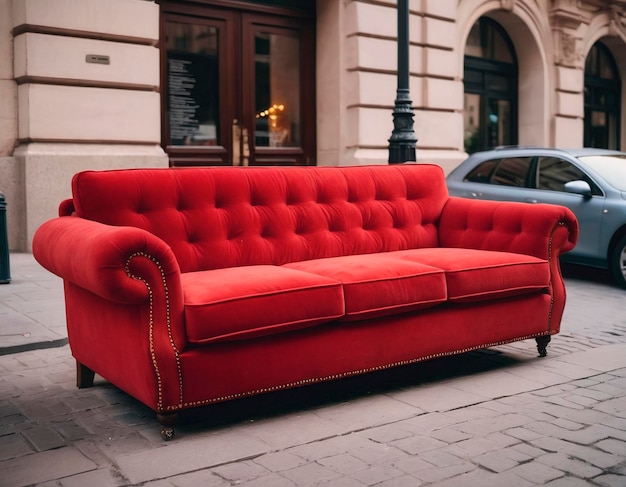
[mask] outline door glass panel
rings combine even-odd
[[[566,161],[556,157],[539,157],[539,174],[537,188],[556,191],[564,191],[564,185],[568,182],[579,180],[586,180],[585,175],[576,167]]]
[[[169,145],[188,145],[195,146],[218,145],[220,141],[219,123],[218,48],[218,29],[212,26],[175,22],[166,22],[167,76],[167,117],[169,125]]]
[[[510,135],[510,103],[508,100],[488,99],[488,118],[487,122],[488,146],[492,147],[511,144]]]
[[[531,158],[525,157],[521,157],[517,158],[506,158],[501,161],[492,178],[491,183],[499,185],[521,187],[526,187],[527,177],[531,162]]]
[[[464,98],[464,142],[465,152],[472,153],[480,149],[481,145],[480,136],[480,122],[481,118],[480,109],[480,94],[475,94],[465,93]]]
[[[255,107],[256,113],[254,142],[256,147],[301,147],[300,73],[299,53],[300,49],[298,37],[259,32],[255,36]]]

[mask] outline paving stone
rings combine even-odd
[[[308,412],[303,414],[294,414],[250,423],[242,426],[240,430],[248,435],[256,438],[277,450],[321,440],[347,433],[351,429],[329,420],[324,419],[313,413]]]
[[[626,484],[626,477],[621,475],[607,474],[594,478],[594,483],[603,487],[624,487]]]
[[[433,464],[426,461],[419,457],[413,456],[405,456],[407,457],[390,462],[390,465],[399,469],[409,474],[413,475],[415,473],[425,469],[432,468]]]
[[[533,462],[517,466],[510,471],[511,474],[514,474],[531,482],[539,485],[543,485],[558,478],[563,477],[565,474],[561,471],[543,464],[537,462]]]
[[[485,401],[488,397],[478,394],[474,391],[465,391],[447,384],[434,384],[432,385],[425,385],[412,389],[389,393],[390,396],[398,400],[426,412],[448,411],[453,409],[462,408],[474,404],[478,404]]]
[[[450,446],[448,450],[449,452],[462,458],[467,458],[481,455],[488,452],[510,446],[518,442],[520,440],[498,433],[494,433],[484,437],[474,438],[456,443]]]
[[[170,483],[168,479],[159,479],[161,480],[151,481],[143,484],[142,487],[173,487],[171,483]]]
[[[395,398],[391,395],[368,396],[353,401],[318,409],[315,413],[325,421],[336,423],[342,427],[342,431],[356,431],[369,427],[391,423],[423,414],[423,410]]]
[[[537,458],[547,453],[543,450],[526,443],[520,443],[510,447],[510,449],[516,450],[518,452],[531,458]]]
[[[528,461],[532,458],[517,451],[512,449],[505,449],[486,453],[471,460],[474,461],[473,462],[493,472],[498,473],[504,472],[517,466],[524,461]]]
[[[524,428],[519,427],[515,428],[507,429],[504,433],[520,440],[527,441],[534,439],[539,438],[543,436],[543,434],[536,431],[533,431],[524,427]]]
[[[66,442],[54,429],[46,427],[36,427],[32,429],[24,430],[22,433],[35,448],[38,451],[50,450],[64,446]]]
[[[392,441],[406,438],[412,435],[411,431],[404,428],[402,422],[400,422],[377,427],[370,428],[360,433],[374,441],[381,443],[387,443]]]
[[[481,436],[489,434],[494,432],[501,431],[511,428],[522,426],[531,421],[529,418],[519,414],[513,413],[514,414],[493,415],[488,417],[477,419],[473,421],[458,425],[457,428],[461,431],[465,432],[473,436],[481,435]]]
[[[380,484],[382,482],[391,480],[405,475],[404,471],[385,465],[374,465],[366,469],[357,471],[351,474],[350,477],[365,485],[371,486]]]
[[[297,484],[282,476],[277,474],[273,474],[248,482],[244,482],[238,485],[244,487],[297,487]],[[179,487],[196,487],[200,485],[209,487],[213,484],[210,485],[198,483],[194,484],[188,484],[182,485]],[[216,486],[229,485],[233,485],[230,483],[225,484],[215,484]],[[352,487],[359,487],[357,484]]]
[[[564,415],[562,419],[567,419],[576,423],[584,424],[589,425],[593,425],[602,423],[609,418],[614,418],[610,414],[606,413],[593,409],[584,409],[586,410],[571,411]]]
[[[171,477],[168,479],[169,483],[175,487],[196,487],[200,486],[205,487],[221,487],[232,486],[231,482],[217,475],[208,469],[207,469],[197,471]]]
[[[351,454],[367,463],[371,465],[376,464],[385,464],[397,461],[408,456],[408,454],[401,449],[388,445],[373,443],[368,445],[351,451]]]
[[[594,445],[595,447],[612,454],[620,456],[626,460],[626,441],[622,441],[612,438],[610,439],[600,441]]]
[[[422,436],[416,435],[411,437],[391,442],[392,445],[410,454],[415,455],[446,446],[445,442],[436,439],[428,436]]]
[[[599,475],[602,474],[602,470],[580,460],[574,459],[567,455],[559,453],[554,453],[541,456],[536,459],[540,463],[544,464],[583,479],[590,479]]]
[[[53,481],[38,484],[37,487],[83,487],[87,486],[108,487],[118,487],[123,483],[123,479],[120,479],[116,472],[108,468],[90,471],[85,473],[79,474]],[[168,482],[170,487],[172,484]]]
[[[535,485],[527,480],[508,472],[497,474],[481,469],[475,469],[470,472],[447,479],[437,483],[436,487],[466,487],[470,486],[491,487],[501,487],[505,486],[524,487],[535,487]]]
[[[580,479],[573,477],[562,477],[544,485],[543,487],[589,487],[589,482],[585,480]]]
[[[331,456],[340,454],[358,449],[375,443],[368,439],[357,434],[349,434],[327,439],[316,442],[298,446],[285,450],[307,460],[312,461]]]
[[[472,437],[470,434],[462,432],[455,428],[448,428],[444,429],[438,430],[431,432],[430,436],[434,438],[442,441],[449,444],[454,443],[461,441],[466,440]]]
[[[581,394],[577,393],[568,395],[563,399],[585,407],[586,408],[594,405],[598,403],[599,401],[590,397]]]
[[[243,461],[241,462],[231,463],[213,468],[212,472],[227,480],[238,483],[242,481],[248,481],[265,476],[270,473],[267,469],[260,465],[251,461]]]
[[[307,462],[304,459],[296,455],[282,451],[280,452],[274,452],[255,458],[253,461],[263,466],[273,472],[279,472],[297,467]]]
[[[557,453],[561,453],[588,463],[602,469],[607,469],[618,465],[623,459],[622,457],[615,455],[584,445],[579,445],[555,438],[550,438],[546,437],[531,441],[531,443],[539,448],[543,449],[548,452]]]
[[[317,485],[318,483],[332,481],[341,478],[341,475],[329,467],[326,467],[314,462],[312,462],[292,469],[281,472],[282,476],[290,480],[299,486],[304,486]]]
[[[626,431],[626,418],[618,418],[609,416],[605,416],[599,423],[617,430]]]
[[[626,418],[626,398],[622,397],[602,402],[594,405],[594,409],[598,411],[604,412],[619,417]]]
[[[406,476],[399,477],[382,482],[376,486],[378,487],[419,487],[420,483],[416,478],[411,476],[405,475]]]
[[[444,428],[450,426],[458,421],[449,414],[451,413],[444,413],[432,412],[434,413],[429,413],[418,416],[402,421],[402,426],[407,428],[409,431],[420,434]]]
[[[0,437],[0,462],[6,460],[33,453],[33,448],[20,433],[13,433],[11,434],[7,434]]]
[[[87,458],[74,448],[66,447],[14,458],[0,463],[0,471],[2,471],[2,481],[5,485],[14,487],[25,486],[62,478],[96,469],[96,464]]]
[[[433,450],[425,452],[419,455],[419,458],[427,462],[431,465],[438,467],[446,467],[458,465],[466,461],[465,460],[449,452],[447,448],[440,448],[442,449]]]
[[[197,438],[185,438],[185,441],[172,442],[156,448],[135,453],[118,455],[113,459],[119,467],[122,474],[132,483],[139,483],[177,475],[187,472],[212,467],[226,463],[247,460],[265,454],[269,449],[268,445],[261,442],[240,432],[235,433],[227,431],[220,434],[212,435],[209,439]]]
[[[551,422],[557,427],[569,430],[574,431],[584,428],[584,424],[582,424],[563,418],[557,418]]]
[[[469,462],[465,462],[456,465],[452,465],[444,467],[432,468],[425,469],[414,473],[413,476],[422,481],[427,483],[440,482],[478,469],[475,465]]]
[[[348,475],[354,474],[356,472],[367,469],[371,466],[362,460],[348,453],[343,453],[343,454],[327,457],[317,460],[317,463],[330,468],[341,474]]]

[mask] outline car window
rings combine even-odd
[[[538,163],[538,172],[537,187],[541,189],[557,191],[564,191],[564,187],[565,183],[578,180],[582,180],[588,182],[592,189],[592,194],[601,194],[601,192],[589,177],[578,168],[569,162],[557,157],[540,157]]]
[[[464,180],[470,182],[488,183],[493,172],[495,168],[500,160],[496,159],[487,161],[480,164],[467,174]]]
[[[514,158],[503,158],[498,165],[490,181],[492,184],[508,186],[523,187],[527,187],[528,173],[532,161],[532,157],[516,157]]]

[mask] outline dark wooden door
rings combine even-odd
[[[171,165],[315,165],[315,118],[314,29],[311,19],[270,14],[262,12],[180,5],[162,4],[162,24],[161,47],[162,67],[163,145],[170,157]]]

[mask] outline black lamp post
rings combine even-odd
[[[409,161],[416,161],[416,144],[417,140],[413,127],[414,112],[409,94],[409,15],[408,0],[398,0],[397,12],[398,20],[398,65],[397,88],[393,118],[394,127],[389,142],[389,157],[388,161],[390,164],[403,163]]]

